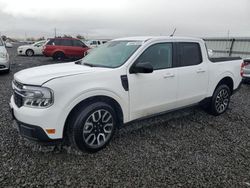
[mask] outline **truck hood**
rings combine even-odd
[[[22,45],[18,47],[19,49],[22,48],[29,48],[34,46],[31,44],[29,45]]]
[[[14,75],[14,79],[19,82],[24,84],[31,85],[42,85],[50,80],[59,78],[64,77],[81,74],[85,74],[107,70],[107,68],[91,67],[90,67],[73,63],[68,63],[49,65],[42,66],[26,69],[19,72],[18,72]]]

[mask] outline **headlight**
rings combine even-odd
[[[8,55],[7,53],[1,52],[0,53],[0,58],[4,58],[7,59]]]
[[[45,108],[46,108],[52,105],[53,103],[53,93],[51,89],[43,87],[31,86],[26,86],[24,85],[22,89],[19,91],[23,98],[23,105],[27,107]]]

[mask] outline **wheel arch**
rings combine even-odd
[[[29,48],[25,50],[25,55],[27,55],[27,51],[29,51],[29,50],[33,52],[33,54],[35,54],[34,50],[30,48]]]
[[[58,53],[63,53],[65,57],[65,52],[62,50],[56,50],[52,52],[52,57],[56,56],[54,55]]]
[[[216,86],[214,90],[215,92],[216,88],[217,88],[221,85],[224,84],[228,86],[232,95],[234,88],[234,83],[233,78],[229,76],[226,76],[220,80]]]
[[[95,95],[97,96],[92,96],[85,99],[76,104],[70,111],[68,114],[64,124],[63,133],[63,137],[65,137],[67,135],[68,127],[70,123],[71,119],[76,112],[78,110],[84,105],[90,104],[91,103],[95,101],[101,102],[105,102],[111,105],[114,109],[116,113],[118,120],[119,123],[118,124],[119,127],[123,124],[124,120],[124,113],[122,108],[120,104],[113,98],[109,96],[103,95]]]

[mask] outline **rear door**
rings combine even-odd
[[[177,71],[178,77],[178,84],[177,103],[177,107],[181,107],[193,104],[199,102],[206,97],[208,85],[208,69],[207,62],[203,60],[202,54],[200,46],[200,43],[196,42],[177,42],[178,65]]]
[[[72,39],[61,39],[61,42],[60,47],[67,57],[74,57],[74,52],[73,43]]]

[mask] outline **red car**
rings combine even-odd
[[[85,56],[89,48],[80,40],[75,38],[52,38],[54,39],[49,39],[45,46],[44,45],[43,54],[47,57],[51,57],[56,60],[60,60],[66,58],[81,58]]]

